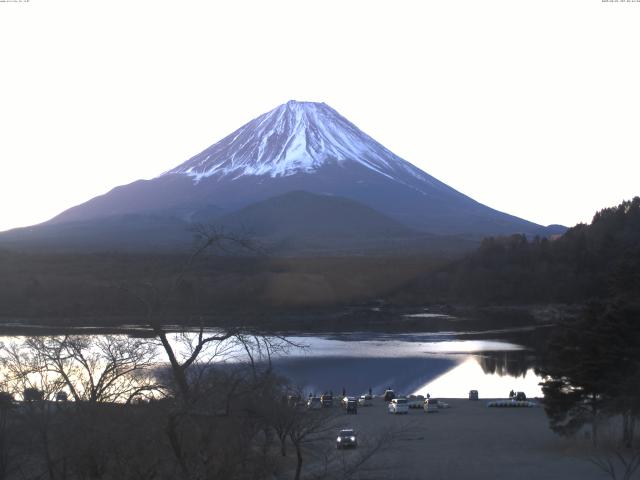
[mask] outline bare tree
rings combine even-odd
[[[158,384],[153,374],[153,369],[157,366],[156,359],[157,354],[154,346],[145,340],[132,338],[121,335],[98,335],[92,336],[36,337],[26,338],[24,347],[31,350],[31,354],[36,358],[41,372],[54,376],[56,388],[62,383],[77,402],[129,402],[136,396],[146,392],[162,392],[162,386]]]
[[[265,334],[243,326],[208,329],[201,324],[196,330],[175,334],[162,322],[163,314],[169,309],[170,301],[178,292],[186,278],[193,270],[197,261],[212,248],[227,253],[232,251],[257,252],[256,246],[245,237],[227,233],[222,230],[200,226],[195,229],[199,243],[170,284],[162,286],[151,281],[136,285],[122,285],[145,307],[146,323],[166,354],[175,388],[176,406],[168,414],[166,430],[171,448],[185,478],[200,478],[204,472],[215,472],[219,476],[230,475],[230,464],[227,458],[234,458],[241,463],[250,450],[246,444],[233,446],[234,435],[229,435],[223,443],[216,443],[217,447],[211,448],[230,423],[244,432],[242,439],[251,443],[261,431],[267,439],[269,431],[258,413],[259,408],[252,397],[268,398],[274,392],[269,390],[273,356],[281,354],[296,346],[282,336]],[[293,434],[299,446],[308,435],[299,430],[286,429],[288,435]],[[246,361],[249,366],[250,379],[245,378],[244,370],[237,366]],[[217,373],[215,367],[226,362],[226,369]],[[232,402],[239,411],[234,416],[230,415]],[[228,452],[222,457],[217,450]],[[221,394],[225,397],[222,404],[219,400]],[[230,447],[237,448],[232,453]],[[245,395],[240,394],[246,388]]]
[[[317,411],[298,410],[292,414],[292,422],[289,428],[288,436],[296,452],[296,466],[294,479],[299,480],[302,471],[305,447],[319,441],[325,441],[331,438],[336,429],[337,414],[330,410],[324,410]]]
[[[640,466],[640,450],[636,449],[628,449],[624,447],[618,447],[618,448],[602,450],[597,454],[591,456],[589,460],[601,470],[614,480],[630,480]]]
[[[21,399],[26,391],[41,392],[42,398],[46,400],[54,399],[57,392],[64,388],[64,379],[59,375],[49,369],[44,358],[39,351],[28,346],[25,342],[13,341],[7,344],[0,345],[0,362],[2,373],[2,380],[3,390]]]
[[[188,354],[181,357],[172,344],[169,337],[170,331],[163,323],[160,317],[163,311],[179,289],[186,277],[192,270],[196,262],[210,250],[214,249],[226,253],[241,250],[257,252],[258,248],[247,237],[227,232],[223,229],[201,225],[197,225],[192,229],[196,238],[196,246],[168,286],[163,288],[151,281],[136,285],[121,284],[120,287],[136,298],[145,307],[146,323],[160,343],[168,359],[178,395],[183,403],[188,403],[190,392],[189,376],[188,371],[197,361],[200,355],[212,344],[223,342],[240,333],[241,329],[233,328],[226,331],[208,331],[201,325],[197,333],[192,336],[183,335],[182,340],[189,342]]]
[[[0,347],[4,391],[22,397],[24,401],[14,418],[21,426],[26,448],[30,451],[30,465],[37,469],[40,463],[34,460],[39,457],[44,475],[51,480],[65,479],[68,473],[67,462],[73,455],[77,465],[88,459],[94,471],[105,469],[110,460],[106,449],[90,448],[92,442],[84,442],[79,445],[87,455],[80,458],[68,448],[69,438],[64,442],[60,441],[61,432],[67,431],[69,425],[80,424],[86,441],[88,432],[95,427],[102,411],[89,407],[105,403],[127,403],[141,393],[162,392],[162,388],[156,381],[154,373],[155,364],[155,347],[146,341],[120,336],[74,336],[28,337],[21,341],[13,341]],[[74,400],[75,414],[53,402],[62,391],[68,391]],[[69,436],[74,436],[73,431],[68,431]]]
[[[633,437],[627,438],[619,439],[619,426],[624,430],[628,428],[623,417],[621,426],[611,420],[604,426],[599,445],[591,447],[587,458],[590,462],[607,475],[614,480],[628,480],[632,478],[635,473],[640,467],[640,445],[637,445]]]
[[[51,432],[52,415],[48,404],[44,400],[51,399],[64,384],[60,377],[48,371],[39,353],[19,342],[11,342],[7,344],[2,344],[0,350],[0,360],[2,367],[3,381],[3,390],[13,396],[31,399],[24,402],[24,406],[19,415],[24,435],[30,438],[30,453],[37,452],[42,458],[44,473],[50,480],[57,480],[56,468],[57,459],[52,451]]]

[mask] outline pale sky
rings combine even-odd
[[[188,159],[255,117],[290,99],[325,102],[395,153],[453,187],[487,205],[541,224],[589,221],[595,211],[640,194],[640,2],[605,2],[601,0],[305,1],[82,0],[78,1],[34,0],[18,2],[2,0],[0,8],[0,230],[41,222],[72,206],[139,178],[152,178]]]

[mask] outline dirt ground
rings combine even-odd
[[[564,439],[554,434],[548,427],[547,419],[542,407],[526,408],[487,408],[487,400],[445,399],[451,408],[428,414],[421,410],[411,410],[405,415],[394,415],[387,413],[386,404],[380,399],[375,399],[372,407],[359,407],[357,415],[346,415],[338,420],[338,426],[355,428],[358,434],[359,450],[368,448],[376,437],[390,431],[400,431],[395,440],[376,454],[367,466],[367,471],[357,478],[386,479],[501,480],[603,479],[607,477],[592,464],[584,454],[579,454],[575,440]],[[340,451],[344,456],[355,455],[356,451]]]

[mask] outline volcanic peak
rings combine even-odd
[[[346,163],[355,162],[386,177],[397,179],[397,173],[406,173],[423,180],[427,180],[427,175],[390,151],[367,135],[325,103],[305,102],[291,100],[251,121],[228,136],[164,175],[180,174],[192,177],[196,183],[207,177],[230,177],[236,179],[245,176],[267,175],[273,178],[289,176],[299,173],[313,173],[323,166],[333,164],[342,166]]]

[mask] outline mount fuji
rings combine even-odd
[[[367,244],[395,246],[418,241],[423,242],[443,235],[476,238],[488,235],[520,233],[545,235],[557,231],[490,208],[451,188],[390,151],[324,103],[290,101],[256,118],[185,162],[151,180],[141,180],[119,187],[63,212],[44,224],[8,232],[0,236],[0,243],[27,243],[72,245],[93,248],[125,248],[170,247],[181,242],[181,232],[192,223],[212,223],[233,228],[243,226],[261,236],[289,245],[305,245],[313,250],[315,244],[342,245],[347,237],[355,250],[361,239]]]

